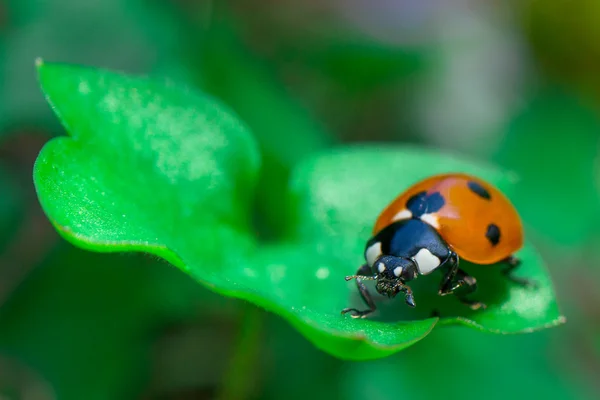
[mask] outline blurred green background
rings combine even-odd
[[[500,398],[600,399],[600,75],[600,4],[595,0],[555,1],[372,0],[272,1],[130,0],[3,0],[0,4],[0,399],[314,399],[363,399]],[[283,321],[242,302],[215,296],[163,261],[143,255],[97,254],[76,249],[60,240],[39,207],[32,184],[32,163],[44,142],[64,132],[40,94],[34,69],[35,57],[137,73],[166,76],[210,92],[231,106],[250,125],[261,146],[266,166],[260,185],[273,191],[284,186],[291,166],[309,153],[346,142],[417,143],[494,162],[521,175],[516,203],[524,218],[529,236],[547,261],[567,324],[552,330],[521,336],[496,336],[462,328],[439,329],[423,341],[394,356],[371,362],[342,362],[316,349]],[[258,207],[270,211],[257,221],[262,236],[269,238],[281,230],[278,205],[265,200]]]

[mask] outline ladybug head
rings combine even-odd
[[[408,258],[385,255],[377,259],[374,264],[373,269],[377,276],[378,282],[379,280],[388,281],[399,281],[402,283],[415,279],[418,273],[417,266],[412,259]]]
[[[406,302],[410,305],[414,307],[414,300],[409,287],[405,286],[405,282],[415,279],[417,276],[417,267],[415,263],[412,259],[386,255],[377,259],[373,266],[374,272],[376,271],[376,289],[378,293],[393,298],[400,292],[406,293]]]

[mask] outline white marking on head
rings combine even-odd
[[[392,220],[395,221],[403,220],[412,218],[412,214],[410,210],[406,209],[404,209],[402,210],[396,214],[394,216]]]
[[[326,267],[320,267],[316,272],[316,277],[319,279],[325,279],[329,277],[330,273],[329,269]]]
[[[396,277],[398,277],[402,274],[403,268],[401,267],[396,267],[393,272]]]
[[[367,248],[365,257],[368,264],[368,265],[372,267],[377,259],[381,256],[382,252],[381,246],[381,242],[377,242]]]
[[[378,269],[379,273],[383,273],[386,269],[386,267],[384,263],[382,262],[381,261],[378,265]]]
[[[421,275],[426,275],[430,273],[436,269],[441,263],[439,258],[434,255],[426,248],[421,248],[418,252],[414,257],[415,262],[416,260],[418,270]]]
[[[440,228],[439,220],[438,216],[434,213],[430,213],[428,214],[424,214],[419,218],[423,221],[435,228],[438,229]]]

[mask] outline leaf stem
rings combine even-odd
[[[260,309],[250,304],[244,304],[241,311],[240,326],[237,339],[234,345],[232,354],[229,366],[224,375],[219,392],[217,394],[217,399],[226,400],[241,400],[251,397],[250,394],[254,387],[258,369],[257,362],[261,346],[261,342],[264,314]]]

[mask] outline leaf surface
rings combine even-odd
[[[228,109],[211,97],[169,84],[88,68],[55,64],[39,65],[42,88],[71,137],[51,140],[43,149],[35,165],[34,178],[42,206],[58,230],[74,244],[96,251],[145,251],[167,259],[206,286],[219,293],[248,300],[282,316],[321,349],[345,359],[370,359],[390,355],[420,340],[429,333],[439,319],[430,317],[433,308],[441,310],[444,323],[462,323],[492,332],[524,332],[561,323],[549,276],[535,251],[527,245],[519,255],[524,259],[520,273],[539,282],[537,290],[526,290],[507,283],[497,273],[500,269],[476,267],[482,299],[491,306],[484,312],[468,312],[452,298],[440,298],[426,286],[438,284],[431,279],[423,279],[424,286],[416,294],[420,307],[410,311],[400,300],[382,305],[379,317],[357,320],[339,314],[341,309],[359,301],[354,283],[343,279],[354,272],[362,260],[363,247],[378,212],[398,193],[422,177],[444,171],[468,171],[492,182],[511,196],[511,176],[492,168],[420,148],[348,148],[316,155],[297,166],[291,181],[285,223],[288,232],[284,240],[268,244],[256,243],[250,224],[250,207],[259,167],[258,151],[249,131]],[[269,194],[285,202],[285,193],[276,192]]]

